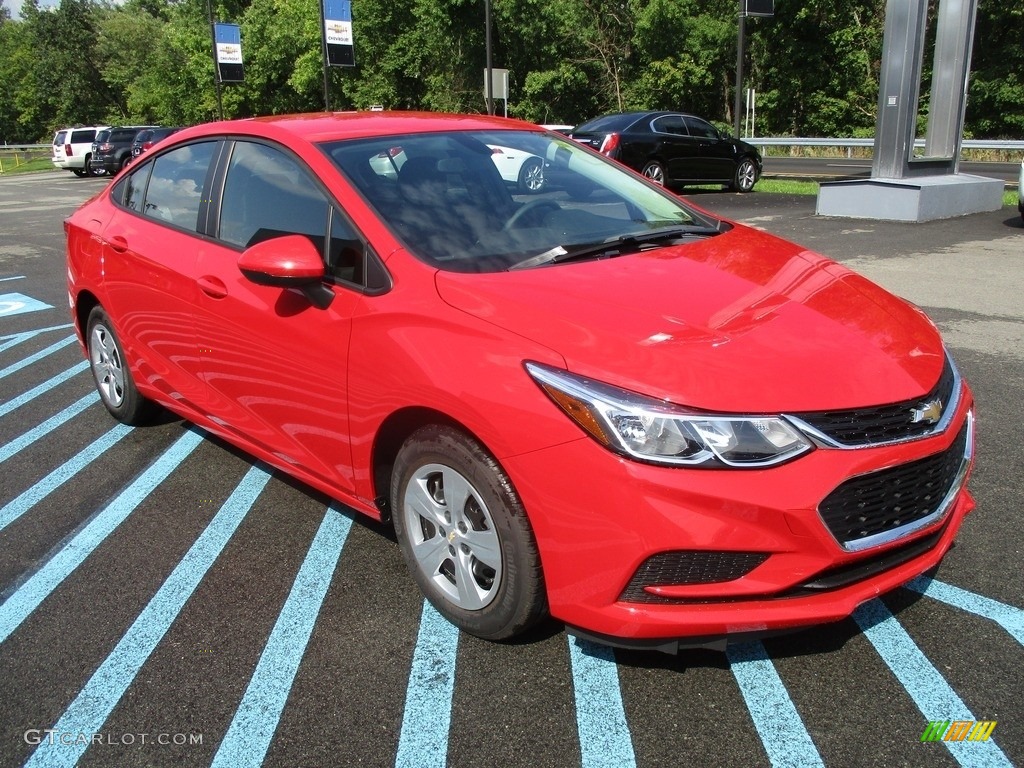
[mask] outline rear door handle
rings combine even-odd
[[[109,246],[116,252],[123,253],[128,250],[128,244],[126,239],[119,235],[114,235],[107,241]]]
[[[197,282],[200,288],[204,293],[212,298],[217,299],[225,298],[229,293],[224,283],[216,277],[206,275],[198,278]]]

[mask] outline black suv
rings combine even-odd
[[[130,162],[132,158],[132,144],[137,134],[142,130],[153,126],[117,126],[98,132],[93,146],[92,161],[92,166],[102,168],[109,174],[114,174]]]

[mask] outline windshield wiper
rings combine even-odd
[[[642,250],[644,246],[691,238],[717,235],[722,231],[716,226],[687,225],[664,228],[614,237],[600,242],[585,244],[569,248],[560,245],[542,253],[528,258],[509,267],[509,271],[600,256],[617,256]]]

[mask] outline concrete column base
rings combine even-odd
[[[1001,180],[962,174],[917,177],[906,179],[885,179],[877,178],[821,183],[815,212],[819,215],[842,217],[917,222],[936,220],[1001,209],[1004,184]]]

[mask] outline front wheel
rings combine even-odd
[[[481,445],[463,433],[448,426],[429,426],[419,429],[402,446],[394,466],[391,489],[396,535],[414,580],[433,606],[458,628],[483,639],[505,640],[522,632],[545,616],[547,605],[538,550],[528,518],[506,474]]]
[[[96,306],[90,314],[87,325],[87,349],[91,369],[97,389],[104,405],[110,414],[125,424],[138,425],[149,421],[156,410],[156,405],[138,392],[126,362],[122,347],[113,330],[112,324],[102,307]]]
[[[758,174],[756,164],[749,158],[744,158],[738,165],[735,172],[733,181],[731,186],[736,191],[744,193],[751,191],[758,179]]]

